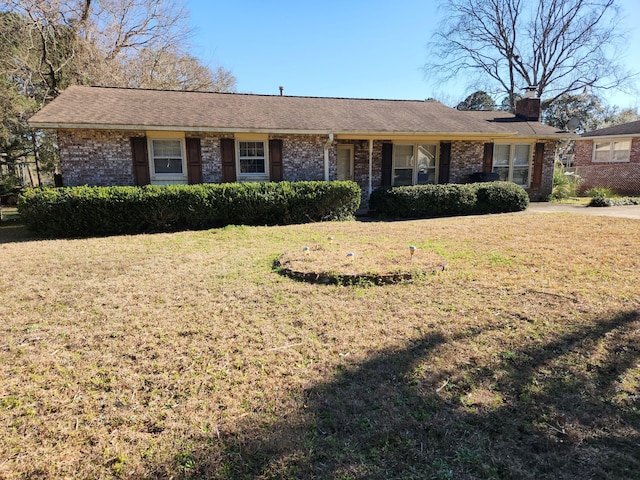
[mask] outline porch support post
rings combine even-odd
[[[372,191],[372,170],[373,148],[373,139],[369,139],[369,163],[368,188],[368,192],[369,196],[371,195]]]
[[[328,138],[324,145],[324,180],[329,182],[329,175],[330,171],[329,166],[329,149],[331,146],[334,139],[334,134],[329,132]]]

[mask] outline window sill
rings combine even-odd
[[[268,175],[267,175],[261,174],[263,175],[238,175],[237,180],[237,182],[241,183],[244,182],[268,182],[270,179]]]
[[[608,159],[610,160],[592,160],[592,163],[601,164],[613,164],[626,163],[630,163],[630,161],[629,159],[621,160],[612,160]]]

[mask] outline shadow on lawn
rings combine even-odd
[[[640,354],[638,342],[640,313],[633,310],[543,343],[506,355],[489,365],[475,365],[467,359],[454,359],[449,371],[439,378],[416,377],[416,366],[428,361],[441,343],[472,340],[469,336],[454,339],[431,335],[403,350],[385,351],[356,367],[337,371],[333,378],[304,392],[305,407],[298,417],[264,425],[242,424],[234,431],[224,432],[219,441],[202,440],[202,449],[193,453],[193,468],[182,474],[195,478],[416,479],[529,478],[533,479],[640,478],[640,419],[637,384],[626,400],[619,398],[619,376],[637,366]],[[491,385],[496,401],[476,402],[471,395],[477,385]],[[570,370],[597,351],[604,352],[593,365]],[[451,382],[442,388],[448,374]]]
[[[0,222],[0,244],[9,243],[27,242],[28,241],[39,240],[33,233],[28,230],[26,226],[14,220],[4,220]]]

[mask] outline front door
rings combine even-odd
[[[338,145],[337,150],[337,180],[353,180],[353,145]]]

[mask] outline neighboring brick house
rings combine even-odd
[[[581,177],[580,190],[584,192],[593,187],[608,187],[616,193],[624,195],[640,195],[640,120],[624,124],[592,131],[584,134],[576,142],[574,152],[574,162],[575,172]]]
[[[57,130],[64,185],[133,185],[212,182],[353,179],[362,188],[363,206],[367,206],[370,192],[378,186],[429,183],[467,183],[475,172],[497,173],[501,179],[513,181],[526,188],[532,199],[545,199],[551,191],[556,143],[567,135],[538,122],[540,99],[526,98],[518,104],[519,115],[496,111],[490,112],[459,111],[432,101],[378,100],[168,91],[72,86],[29,120],[32,127]]]

